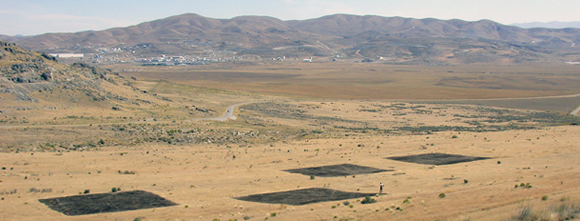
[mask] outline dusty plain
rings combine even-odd
[[[1,112],[0,143],[0,220],[327,220],[524,220],[513,218],[525,211],[532,211],[527,215],[556,219],[558,214],[554,208],[560,205],[578,205],[580,198],[580,134],[579,119],[568,112],[579,106],[575,94],[580,93],[580,68],[576,66],[537,67],[515,66],[494,67],[484,66],[431,67],[348,64],[297,64],[285,65],[225,67],[146,67],[122,65],[108,67],[121,73],[139,91],[119,91],[127,96],[151,101],[151,105],[127,106],[116,110],[61,92],[58,109],[40,108],[53,106],[52,96],[33,94],[41,101],[33,104],[12,103],[3,105],[9,111]],[[113,187],[121,191],[142,190],[156,194],[178,205],[130,211],[71,216],[52,210],[37,200],[50,198],[112,192]],[[360,198],[297,205],[273,204],[243,201],[238,198],[250,195],[314,188],[322,188],[355,193],[379,193],[379,183],[385,183],[384,194],[373,196],[377,203],[362,204]],[[311,176],[286,172],[293,169],[333,165],[350,164],[387,170],[383,172],[333,177]],[[480,160],[446,165],[429,165],[397,161],[386,158],[431,153],[439,153],[489,158]],[[200,118],[221,116],[230,104],[256,102],[235,108],[237,119],[224,122],[194,120]],[[522,109],[500,103],[510,98],[522,98]],[[500,105],[471,103],[475,98],[498,99]]]

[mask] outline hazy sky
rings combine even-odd
[[[89,0],[0,0],[0,34],[11,35],[33,35],[51,32],[74,32],[88,30],[102,30],[114,27],[123,27],[185,13],[193,13],[212,18],[230,18],[243,15],[259,15],[270,16],[285,20],[301,20],[320,17],[325,15],[341,13],[361,15],[378,15],[387,17],[396,16],[417,18],[458,19],[473,21],[488,19],[504,24],[531,22],[568,21],[580,21],[580,0],[393,0],[240,0]]]

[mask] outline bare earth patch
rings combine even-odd
[[[350,164],[340,164],[338,165],[333,165],[317,167],[300,168],[296,169],[285,170],[286,172],[295,173],[299,173],[305,175],[325,177],[333,177],[353,175],[365,174],[385,172],[393,171],[395,170],[385,170],[376,168],[361,166]]]
[[[162,207],[175,206],[177,204],[152,193],[136,190],[138,191],[132,191],[112,193],[93,194],[43,199],[38,199],[41,203],[46,204],[49,208],[67,215],[82,215],[112,212],[118,212],[132,210],[144,209]]]
[[[412,163],[432,165],[447,165],[480,160],[491,159],[484,157],[476,157],[460,155],[449,154],[437,153],[431,153],[427,154],[423,154],[406,156],[392,157],[388,157],[387,159],[395,160],[400,161]]]
[[[235,199],[246,201],[263,203],[274,204],[299,205],[303,205],[321,202],[344,200],[348,199],[359,198],[367,196],[373,196],[377,193],[359,193],[347,192],[323,188],[310,188],[308,189],[304,189],[281,192],[258,194],[241,197]]]

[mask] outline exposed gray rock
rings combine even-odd
[[[51,72],[45,72],[40,76],[46,81],[52,81],[53,79],[53,73]]]

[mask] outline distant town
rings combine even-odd
[[[267,62],[271,61],[292,62],[301,62],[310,63],[318,61],[338,61],[338,59],[345,59],[346,55],[338,54],[327,57],[300,56],[287,56],[265,57],[251,54],[237,55],[237,52],[226,50],[218,50],[206,49],[196,54],[190,54],[186,55],[182,54],[173,55],[167,54],[161,54],[153,56],[151,53],[140,53],[153,45],[151,44],[141,44],[136,46],[126,47],[117,47],[87,46],[75,45],[72,51],[87,51],[86,53],[74,52],[53,52],[48,54],[57,58],[63,61],[75,62],[80,61],[87,63],[101,64],[136,63],[145,66],[165,66],[206,65],[212,63],[235,62]],[[352,61],[356,62],[372,62],[375,60],[383,60],[383,56],[377,56],[372,58],[356,59]],[[199,45],[201,47],[211,48],[211,45]],[[190,47],[198,47],[198,45],[191,45]]]

